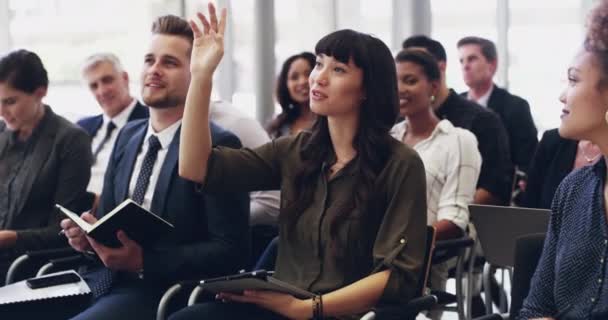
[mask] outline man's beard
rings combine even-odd
[[[151,108],[156,109],[167,109],[175,107],[184,103],[184,99],[179,99],[178,97],[167,95],[165,95],[159,98],[153,98],[144,96],[142,98],[144,103]]]

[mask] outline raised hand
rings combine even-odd
[[[224,34],[226,26],[227,13],[226,9],[221,9],[221,16],[218,23],[215,6],[210,2],[208,6],[209,14],[209,20],[203,13],[197,12],[198,21],[204,26],[202,32],[196,21],[190,20],[190,25],[193,31],[194,37],[192,52],[191,56],[190,69],[193,76],[198,75],[202,75],[211,76],[222,59],[224,51]]]

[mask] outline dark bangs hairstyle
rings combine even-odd
[[[343,246],[335,241],[341,224],[353,214],[355,207],[360,214],[361,228],[360,244],[348,247],[353,248],[353,252],[346,252],[347,258],[364,255],[371,258],[371,247],[375,238],[378,226],[385,209],[377,206],[379,195],[374,194],[375,182],[377,177],[386,164],[391,154],[392,138],[389,133],[398,116],[398,99],[395,62],[389,48],[380,40],[372,36],[351,30],[339,30],[324,37],[316,44],[315,51],[317,55],[324,54],[346,64],[351,59],[356,66],[362,70],[364,98],[360,107],[359,126],[352,145],[357,152],[356,184],[352,191],[353,199],[336,215],[330,218],[330,235],[336,251]],[[295,200],[293,205],[288,205],[282,218],[287,220],[288,226],[293,230],[303,210],[307,208],[312,200],[318,175],[322,174],[322,164],[326,161],[330,167],[336,160],[330,137],[327,117],[319,115],[311,130],[311,137],[299,154],[305,163],[295,175]]]
[[[302,52],[288,58],[283,64],[277,79],[276,90],[276,96],[282,111],[277,117],[270,122],[266,129],[269,134],[273,137],[278,137],[282,126],[292,124],[301,114],[301,106],[296,102],[292,98],[287,85],[289,70],[294,62],[299,59],[305,60],[309,65],[311,69],[314,69],[316,58],[314,54],[310,52]]]

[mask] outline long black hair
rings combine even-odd
[[[385,166],[390,155],[392,139],[389,132],[398,117],[398,99],[395,62],[389,48],[380,40],[369,35],[350,30],[339,30],[324,37],[316,44],[315,51],[317,55],[324,54],[347,64],[351,59],[363,72],[363,88],[365,96],[359,110],[359,126],[353,141],[353,148],[357,151],[356,170],[356,180],[353,192],[353,201],[349,201],[350,205],[334,216],[330,218],[330,235],[333,242],[340,247],[336,240],[339,228],[355,211],[361,215],[361,226],[368,228],[379,223],[370,224],[365,222],[381,221],[383,209],[375,208],[376,196],[373,192],[376,178]],[[295,200],[292,205],[288,204],[281,218],[286,220],[287,226],[293,230],[303,210],[307,208],[312,200],[318,176],[325,173],[321,171],[323,161],[336,161],[329,131],[327,117],[319,115],[312,128],[310,138],[299,154],[304,163],[295,175]],[[362,237],[375,237],[376,231],[368,229],[361,233]],[[354,245],[358,248],[354,255],[371,254],[371,250],[362,250],[361,246]],[[360,239],[366,249],[373,242],[368,239]]]
[[[276,137],[280,136],[280,131],[282,126],[291,124],[300,116],[302,107],[292,98],[287,85],[289,70],[294,62],[299,59],[304,59],[309,64],[311,71],[314,67],[316,58],[314,54],[310,52],[302,52],[288,58],[283,64],[277,80],[276,91],[276,96],[282,111],[277,117],[271,121],[267,127],[267,131],[271,136]]]

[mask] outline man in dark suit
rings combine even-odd
[[[460,40],[457,45],[459,52],[464,81],[470,90],[461,94],[466,98],[492,110],[499,115],[507,130],[509,141],[512,162],[519,170],[526,172],[538,143],[536,126],[535,127],[528,102],[520,97],[512,94],[494,84],[493,78],[497,68],[497,52],[493,41],[478,37],[465,37]]]
[[[82,231],[70,220],[63,220],[61,224],[72,247],[79,251],[94,251],[104,266],[89,272],[85,277],[94,292],[92,305],[73,319],[153,319],[162,293],[176,280],[212,277],[233,273],[244,267],[248,259],[249,241],[248,223],[249,199],[247,193],[201,193],[195,184],[179,177],[177,170],[181,121],[190,80],[190,52],[192,48],[193,35],[187,22],[177,16],[163,16],[153,23],[151,42],[144,59],[142,78],[142,98],[150,108],[150,119],[133,121],[121,130],[111,156],[96,218],[87,212],[81,216],[89,222],[94,222],[129,197],[173,224],[176,230],[151,247],[142,248],[121,231],[116,234],[123,246],[116,249],[106,247],[83,235]],[[240,143],[236,136],[216,126],[212,126],[212,141],[216,145],[238,148]]]
[[[84,118],[78,121],[78,125],[87,131],[92,139],[92,149],[94,160],[91,170],[91,178],[87,190],[89,194],[89,202],[94,211],[103,186],[103,179],[113,146],[120,130],[130,121],[149,117],[148,109],[136,99],[131,96],[129,89],[129,76],[122,66],[118,58],[113,53],[98,53],[88,57],[85,61],[82,68],[82,75],[92,93],[102,109],[103,113],[98,115]]]

